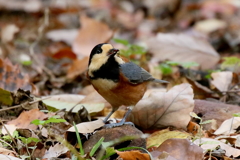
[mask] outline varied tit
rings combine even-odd
[[[118,51],[120,50],[113,48],[112,44],[103,43],[97,45],[92,49],[89,60],[87,75],[91,83],[98,93],[107,101],[111,104],[112,110],[109,114],[104,120],[104,123],[106,123],[108,119],[119,107],[123,105],[128,106],[135,106],[138,102],[143,96],[146,90],[148,81],[149,82],[167,83],[169,82],[153,78],[150,73],[145,70],[134,63],[124,60],[119,56]],[[112,127],[123,125],[127,116],[131,110],[129,110],[120,123],[112,124]]]

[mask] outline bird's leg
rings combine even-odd
[[[103,121],[105,124],[107,122],[110,117],[116,110],[116,108],[115,110],[113,106],[112,109],[112,110],[106,117]]]
[[[132,107],[131,105],[121,121],[118,123],[106,124],[105,123],[104,128],[112,128],[124,125],[124,124],[128,124],[133,126],[135,125],[131,122],[126,122],[125,123],[126,119],[131,112],[132,111]]]

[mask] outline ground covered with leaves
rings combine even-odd
[[[0,0],[0,123],[0,160],[37,159],[76,159],[81,160],[92,159],[102,160],[107,159],[140,160],[187,160],[227,160],[240,158],[240,85],[240,19],[240,0],[125,0],[121,1],[115,0],[88,1],[84,0],[44,0]],[[110,43],[116,48],[120,49],[120,54],[149,71],[155,78],[167,80],[169,84],[160,84],[150,83],[144,96],[134,108],[127,120],[133,122],[134,126],[128,125],[112,128],[105,128],[102,120],[111,110],[111,105],[95,91],[86,77],[89,55],[93,47],[100,43]],[[118,122],[126,112],[128,106],[122,106],[112,115],[110,123]]]

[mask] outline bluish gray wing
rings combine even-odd
[[[130,82],[136,84],[141,83],[145,81],[153,81],[156,79],[152,77],[150,73],[149,73],[145,70],[134,63],[132,62],[128,62],[130,63],[125,63],[120,65],[121,72],[128,78]]]

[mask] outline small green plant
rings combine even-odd
[[[55,123],[66,122],[66,120],[65,119],[61,119],[60,116],[56,115],[56,116],[49,117],[48,119],[43,121],[38,119],[33,120],[31,123],[37,125],[43,125],[43,126],[50,123]]]
[[[173,71],[173,67],[176,66],[181,66],[188,69],[189,68],[193,67],[194,66],[199,66],[199,64],[195,62],[182,62],[170,61],[166,61],[164,62],[159,65],[159,69],[162,71],[163,75],[168,75],[172,73]]]
[[[222,66],[220,66],[222,70],[230,69],[231,67],[231,70],[235,70],[235,69],[240,67],[240,59],[236,57],[224,57],[223,60],[224,58],[224,62],[220,65]]]
[[[143,47],[138,45],[132,44],[130,44],[130,42],[126,40],[120,39],[115,39],[117,38],[113,39],[116,43],[119,43],[127,47],[125,48],[127,49],[122,49],[120,50],[120,54],[121,54],[126,57],[129,58],[130,58],[131,55],[142,55],[146,53],[146,49]]]
[[[202,131],[203,133],[203,126],[201,125],[205,124],[212,123],[213,120],[209,120],[203,121],[201,117],[199,117],[196,113],[192,112],[190,112],[190,116],[194,118],[198,119],[201,121],[199,123],[200,127],[196,136],[194,137],[193,141],[195,141],[197,139],[201,140],[200,141],[200,147],[202,145],[201,141],[202,135],[203,137]]]

